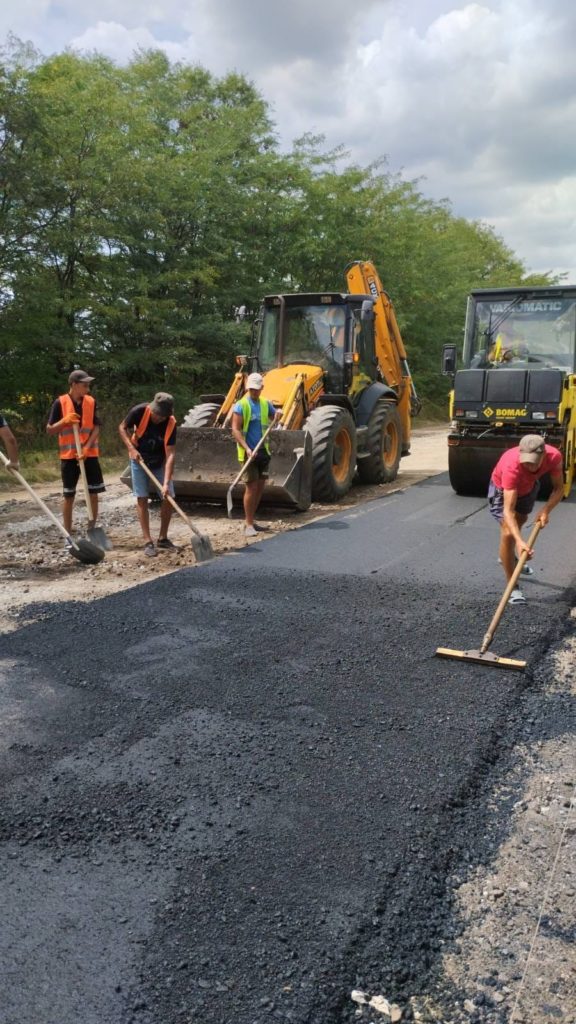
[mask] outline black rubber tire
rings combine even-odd
[[[479,497],[486,496],[493,468],[502,452],[498,450],[488,451],[478,448],[468,447],[448,446],[448,463],[450,483],[453,489],[458,495]]]
[[[198,428],[212,426],[221,406],[215,403],[202,403],[189,410],[188,414],[183,418],[182,426]]]
[[[326,405],[312,411],[305,424],[305,429],[310,433],[312,440],[312,501],[330,502],[337,501],[349,491],[356,469],[357,436],[355,424],[349,412],[345,409],[335,406]]]
[[[375,484],[391,482],[397,478],[402,449],[402,429],[400,417],[396,405],[380,399],[376,404],[368,421],[366,446],[370,454],[358,460],[358,474],[362,483]]]

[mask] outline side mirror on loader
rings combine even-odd
[[[452,344],[443,346],[442,355],[442,367],[441,371],[444,376],[452,376],[456,373],[457,363],[457,346]]]
[[[373,300],[363,300],[361,308],[361,321],[373,321],[375,317]]]

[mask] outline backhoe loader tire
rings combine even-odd
[[[356,428],[350,413],[345,409],[335,406],[326,405],[312,411],[305,424],[305,428],[312,436],[312,501],[330,502],[337,501],[347,493],[350,488],[355,473],[357,444]]]
[[[366,445],[369,455],[358,460],[358,474],[362,483],[375,484],[391,482],[397,478],[402,449],[402,429],[400,417],[396,406],[392,403],[381,400],[376,403],[368,422]]]
[[[213,425],[221,405],[214,403],[201,403],[190,410],[183,420],[182,426],[195,428],[206,427]]]

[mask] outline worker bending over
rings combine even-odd
[[[503,566],[507,581],[511,580],[515,567],[515,562],[525,551],[530,559],[534,552],[521,537],[521,529],[533,509],[540,486],[540,478],[549,472],[553,488],[548,500],[536,517],[542,528],[548,524],[550,511],[563,499],[562,453],[546,443],[541,435],[525,435],[518,445],[505,451],[494,468],[489,486],[488,497],[489,510],[500,526],[499,559]],[[508,602],[513,604],[526,602],[522,589],[517,588],[512,591]],[[527,575],[532,573],[531,567],[524,566]]]
[[[177,550],[167,535],[173,509],[166,496],[174,497],[174,488],[172,480],[176,448],[176,421],[173,414],[174,402],[170,394],[158,392],[151,403],[141,403],[131,408],[119,427],[119,433],[129,452],[133,494],[136,498],[138,519],[145,542],[144,552],[147,557],[155,557],[158,550]],[[160,529],[157,545],[151,537],[148,505],[150,486],[149,478],[140,464],[142,462],[149,468],[162,487],[162,502],[160,510]]]

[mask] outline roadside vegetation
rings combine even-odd
[[[446,386],[438,372],[441,345],[461,340],[466,294],[472,287],[551,282],[552,276],[529,277],[522,262],[489,227],[454,216],[449,201],[432,202],[423,195],[424,182],[405,180],[383,161],[364,167],[351,163],[344,148],[328,152],[321,137],[304,136],[287,151],[280,147],[268,103],[245,77],[233,73],[217,79],[202,67],[171,64],[162,52],[139,52],[128,66],[120,67],[97,53],[83,57],[67,51],[47,58],[12,38],[0,54],[0,382],[0,407],[17,433],[24,451],[34,451],[39,466],[49,445],[43,433],[48,409],[73,367],[81,365],[97,378],[96,392],[106,424],[103,449],[117,454],[116,424],[129,407],[161,388],[175,394],[177,413],[182,416],[202,392],[219,391],[229,383],[235,354],[249,350],[252,322],[262,295],[280,291],[344,289],[344,266],[353,258],[372,258],[395,305],[413,373],[428,419],[443,414]],[[237,323],[234,310],[244,305],[249,316]]]

